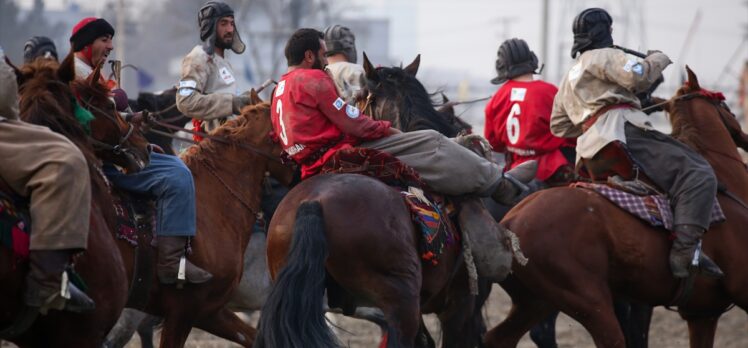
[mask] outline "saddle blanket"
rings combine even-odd
[[[622,209],[647,222],[651,225],[657,227],[663,227],[671,232],[673,225],[673,215],[672,208],[667,198],[662,195],[654,195],[640,196],[636,195],[616,189],[604,184],[578,182],[571,185],[573,187],[588,189],[598,193],[612,202]],[[726,221],[726,217],[717,200],[716,199],[711,212],[710,224]]]
[[[399,190],[410,211],[414,224],[421,230],[421,241],[419,245],[419,250],[424,261],[437,265],[439,257],[448,245],[453,245],[459,238],[447,212],[445,201],[441,196],[430,193],[427,184],[423,181],[415,170],[388,153],[366,148],[348,148],[339,150],[324,164],[320,173],[344,173],[365,175],[382,181],[386,184]]]

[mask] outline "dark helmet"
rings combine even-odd
[[[497,77],[490,81],[494,84],[499,84],[503,83],[509,79],[529,73],[537,73],[538,63],[538,59],[534,52],[530,50],[528,45],[523,39],[513,38],[503,42],[498,50],[498,56],[496,62]]]
[[[205,50],[208,54],[212,54],[214,50],[216,37],[216,29],[219,19],[225,17],[234,16],[234,11],[228,4],[218,1],[209,1],[200,8],[198,15],[198,22],[200,30],[200,38],[204,43]],[[246,47],[239,35],[238,30],[235,30],[231,49],[238,54],[243,53]]]
[[[580,13],[574,20],[572,28],[574,35],[574,42],[571,51],[572,58],[576,58],[577,53],[582,53],[588,50],[593,49],[609,47],[613,45],[612,32],[611,33],[612,18],[604,9],[598,8],[588,8]]]
[[[333,25],[326,28],[324,32],[324,39],[327,47],[326,56],[329,56],[340,53],[344,54],[350,63],[357,63],[357,51],[355,45],[355,36],[349,28],[339,25]]]
[[[54,58],[54,60],[58,60],[58,56],[55,45],[53,41],[47,37],[43,36],[34,36],[27,41],[24,46],[24,63],[30,63],[35,59],[39,57],[50,58]]]

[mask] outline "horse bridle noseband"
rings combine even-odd
[[[126,122],[128,127],[124,134],[119,137],[118,144],[114,145],[95,139],[92,135],[88,135],[89,140],[95,148],[98,148],[107,151],[111,151],[116,156],[124,155],[130,162],[139,163],[132,149],[126,146],[125,145],[134,132],[134,127],[132,123]],[[115,125],[121,134],[122,130],[119,120],[114,117],[105,111],[95,106],[90,103],[91,98],[85,101],[76,98],[75,99],[83,105],[80,105],[93,114],[92,110],[97,112],[103,115]]]

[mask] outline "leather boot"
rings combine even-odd
[[[70,260],[71,250],[32,250],[29,255],[30,265],[30,271],[26,279],[26,290],[24,296],[24,301],[28,306],[38,308],[45,314],[48,308],[76,312],[89,311],[95,309],[95,303],[91,298],[62,276]]]
[[[185,282],[189,283],[198,284],[206,282],[212,278],[212,274],[196,266],[189,261],[185,259],[185,270],[184,279],[178,279],[180,261],[184,256],[186,259],[185,250],[188,237],[182,236],[162,236],[158,238],[158,253],[157,274],[160,282],[164,284],[183,283]]]
[[[705,232],[704,228],[694,225],[684,225],[674,225],[675,239],[672,246],[669,259],[672,273],[677,278],[685,278],[689,276],[691,270],[695,269],[706,276],[720,278],[724,276],[723,272],[711,259],[704,254],[700,247],[701,238]],[[696,263],[694,263],[695,253],[698,253],[698,258]]]
[[[510,206],[515,204],[523,197],[523,193],[529,191],[527,184],[531,182],[536,176],[538,166],[536,160],[530,160],[521,164],[505,173],[491,196],[493,200],[500,204]]]

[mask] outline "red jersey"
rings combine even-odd
[[[534,159],[538,161],[538,171],[536,176],[538,180],[545,181],[561,166],[569,164],[559,149],[564,146],[574,147],[576,143],[575,139],[567,139],[554,136],[550,130],[550,116],[557,88],[551,84],[541,81],[525,82],[510,80],[500,88],[487,105],[485,111],[486,119],[484,132],[486,138],[497,152],[509,152],[509,163],[506,171],[528,160]]]
[[[302,166],[302,179],[317,173],[326,160],[336,151],[343,148],[356,146],[363,141],[379,139],[387,135],[391,123],[387,121],[377,121],[361,113],[357,107],[348,104],[338,96],[333,80],[322,70],[314,69],[296,69],[283,75],[273,94],[271,109],[272,125],[286,153]]]

